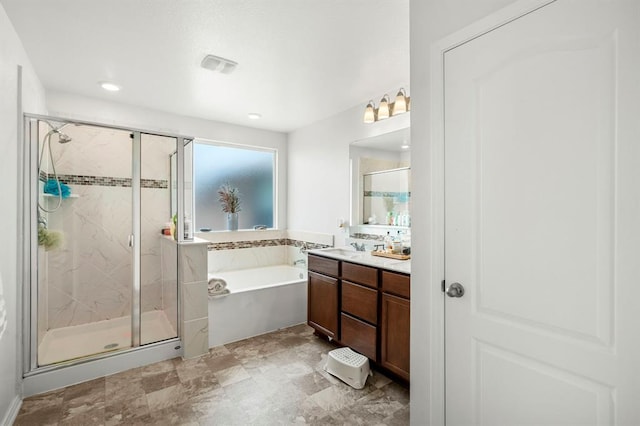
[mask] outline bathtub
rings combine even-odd
[[[214,273],[215,276],[223,278],[226,282],[231,294],[221,297],[209,298],[208,310],[209,318],[209,346],[213,347],[262,334],[282,328],[306,322],[307,316],[307,270],[286,265],[277,265],[250,269]]]

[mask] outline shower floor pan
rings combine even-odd
[[[112,351],[129,348],[131,347],[131,318],[127,316],[91,323],[48,330],[44,336],[38,350],[38,365],[43,366]],[[157,310],[142,313],[141,324],[141,344],[150,343],[176,337],[176,333],[163,311]]]

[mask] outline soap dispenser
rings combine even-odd
[[[392,253],[397,254],[402,254],[403,249],[402,244],[402,240],[400,231],[398,231],[396,236],[393,240],[393,242]]]

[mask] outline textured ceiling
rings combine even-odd
[[[191,116],[281,131],[289,131],[330,116],[388,93],[393,96],[398,88],[409,85],[409,0],[34,0],[0,0],[20,37],[45,88],[111,100]],[[205,54],[221,56],[240,63],[235,72],[229,75],[213,73],[199,67]],[[106,93],[97,84],[105,79],[123,86],[118,93]],[[264,118],[256,121],[247,119],[248,112],[259,112]]]

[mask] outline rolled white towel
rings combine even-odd
[[[220,277],[216,277],[212,275],[208,275],[208,287],[209,293],[213,292],[218,293],[226,289],[227,285],[226,281]]]
[[[212,299],[223,297],[224,297],[230,294],[230,290],[228,289],[223,289],[222,291],[216,292],[209,291],[208,296]]]

